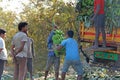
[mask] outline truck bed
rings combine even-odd
[[[83,24],[82,23],[79,30],[80,34],[79,32],[80,36],[81,43],[82,42],[94,42],[95,38],[95,28],[93,27],[85,28]],[[107,46],[111,46],[116,47],[119,45],[120,45],[120,29],[116,29],[118,30],[113,30],[113,32],[111,34],[106,32],[106,38]],[[99,39],[99,43],[102,44],[102,35],[100,32]]]

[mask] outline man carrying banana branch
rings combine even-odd
[[[45,76],[44,80],[46,80],[48,75],[48,73],[50,69],[52,66],[53,64],[54,66],[55,76],[55,80],[58,80],[59,72],[60,61],[60,57],[55,55],[55,52],[53,48],[53,42],[52,37],[54,36],[55,32],[58,28],[58,26],[56,25],[54,25],[53,29],[48,37],[47,41],[48,53],[48,57],[45,71]]]

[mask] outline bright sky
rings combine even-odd
[[[27,4],[29,3],[29,0],[2,0],[4,1],[0,2],[0,6],[4,8],[4,10],[9,10],[13,11],[17,13],[20,13],[23,9],[24,7],[22,5],[23,1],[26,5]],[[73,2],[73,3],[77,0],[64,0],[62,1],[69,2]]]
[[[2,0],[4,1],[0,2],[0,6],[4,8],[4,10],[9,10],[13,11],[17,13],[21,12],[24,7],[22,5],[23,1],[25,4],[29,3],[29,0]]]
[[[67,3],[68,2],[73,2],[74,3],[78,0],[62,0]]]

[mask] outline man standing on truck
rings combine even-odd
[[[94,46],[91,47],[94,49],[98,48],[99,42],[99,38],[100,30],[102,32],[103,46],[104,47],[106,47],[106,39],[105,26],[105,18],[104,5],[104,0],[94,0],[94,15],[91,20],[92,21],[94,22],[95,30],[96,33],[95,37],[95,41]]]

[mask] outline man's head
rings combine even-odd
[[[73,38],[74,32],[72,30],[68,30],[70,31],[67,31],[67,37],[72,38]]]
[[[5,38],[6,36],[6,31],[4,29],[0,29],[0,37]]]
[[[26,22],[20,22],[18,25],[18,30],[23,32],[27,32],[28,29],[27,25],[28,27],[28,23]]]

